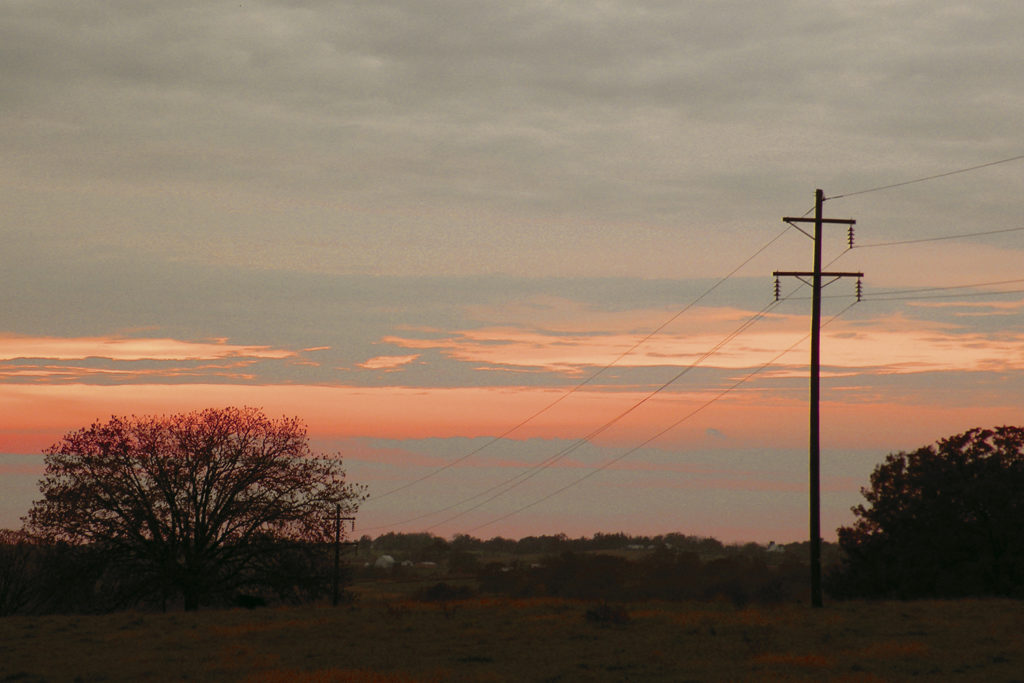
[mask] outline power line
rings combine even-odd
[[[883,297],[872,296],[863,298],[864,302],[885,301],[916,300],[925,299],[937,299],[954,297],[959,298],[971,298],[1000,295],[1024,293],[1024,289],[1015,289],[1011,290],[992,290],[981,292],[955,293],[923,295],[916,295]]]
[[[830,200],[859,195],[896,188],[908,185],[932,180],[977,170],[1001,164],[1007,163],[1024,159],[1024,154],[1012,157],[965,168],[915,179],[872,188],[827,197],[826,200]]]
[[[371,530],[402,526],[452,510],[496,491],[496,494],[458,514],[438,522],[427,529],[432,529],[459,518],[485,505],[539,474],[602,433],[683,376],[697,365],[744,331],[755,322],[767,315],[775,304],[773,302],[747,320],[703,355],[699,359],[635,404],[608,422],[589,433],[566,448],[525,472],[503,481],[475,495],[435,511],[397,522],[367,529]],[[987,286],[1022,283],[1024,279],[1012,279],[959,285],[876,292],[864,298],[864,302],[895,300],[904,300],[926,298],[938,298],[954,296],[982,296],[1024,292],[1024,289],[964,293],[928,294],[934,292],[968,289]],[[742,380],[717,396],[711,401],[684,418],[688,419],[708,405],[743,383],[790,351],[794,345]],[[680,424],[681,420],[622,455],[619,459],[627,456]],[[778,303],[792,299],[797,300],[807,297],[795,297],[794,292],[780,299]],[[846,249],[829,262],[827,267],[847,254],[850,250]],[[830,323],[852,307],[854,302],[824,324]],[[584,477],[584,479],[616,462],[617,458]],[[544,498],[529,505],[540,503],[564,489],[560,489]],[[836,295],[825,298],[847,298],[847,295]],[[621,361],[622,355],[616,361]],[[481,448],[473,452],[480,452]],[[651,334],[644,338],[649,339]]]
[[[798,288],[767,305],[751,316],[724,338],[673,377],[627,409],[610,420],[543,461],[520,473],[498,483],[474,495],[433,511],[400,521],[368,528],[368,531],[404,526],[457,508],[494,492],[490,497],[456,514],[427,527],[427,531],[459,518],[487,504],[536,476],[602,433],[672,384],[745,331],[752,325],[767,315],[772,309],[793,297]],[[829,266],[843,256],[850,250],[845,250],[830,261]],[[757,252],[763,251],[767,244]],[[777,240],[778,235],[769,244]]]
[[[1024,231],[1024,227],[1012,228],[977,232],[916,239],[877,243],[872,243],[861,245],[856,245],[851,248],[860,249],[911,244],[936,241],[960,239],[972,237],[983,236]]]
[[[486,493],[509,484],[489,498],[427,528],[428,531],[461,517],[483,506],[533,478],[604,432],[665,389],[738,336],[744,331],[766,315],[777,303],[772,302],[746,321],[729,335],[672,378],[613,418],[548,459],[534,466],[529,470],[489,489]],[[453,505],[447,509],[452,509],[459,505]],[[474,499],[485,494],[478,494]]]
[[[1024,279],[1011,279],[1007,280],[937,287],[928,287],[908,289],[884,290],[864,294],[862,300],[866,302],[890,300],[911,300],[919,298],[973,297],[1008,294],[1024,292],[1024,289],[994,290],[985,290],[977,292],[964,292],[960,290],[1003,285],[1024,283]],[[836,295],[823,295],[823,298],[834,299],[844,299],[854,297],[854,294],[838,294]],[[788,297],[795,301],[808,299],[811,297]],[[937,292],[942,292],[948,290],[958,290],[947,294],[933,294]]]
[[[401,526],[452,510],[497,490],[493,496],[453,516],[434,524],[430,529],[458,518],[488,503],[520,485],[567,456],[621,420],[686,374],[730,342],[763,317],[781,301],[773,301],[750,317],[728,335],[669,380],[620,413],[615,417],[585,435],[557,453],[527,470],[501,482],[479,493],[440,509],[398,522],[370,528],[371,530]]]
[[[550,499],[579,484],[632,454],[674,429],[775,363],[781,358],[792,351],[810,337],[808,333],[764,364],[751,372],[697,408],[636,446],[613,458],[598,467],[544,496],[490,521],[467,530],[465,533],[471,533],[504,520]],[[824,323],[823,328],[845,313],[858,302],[854,302]]]
[[[783,356],[791,351],[808,338],[808,334],[780,353],[767,363],[758,368],[707,402],[668,427],[631,449],[608,461],[599,467],[578,478],[570,483],[501,516],[468,530],[471,533],[506,519],[554,497],[600,472],[652,442],[702,410],[776,362]],[[912,295],[893,298],[916,298],[927,292],[967,289],[982,286],[991,286],[1024,282],[1024,279],[1017,279],[952,286],[881,292],[882,295],[897,294]],[[1012,293],[1005,291],[974,292],[970,293],[960,292],[936,296],[969,296]],[[854,301],[822,325],[826,326],[844,314],[858,302]],[[863,300],[888,300],[876,295]],[[846,254],[846,250],[833,259],[832,264]],[[992,234],[1005,231],[989,231],[983,234]]]
[[[545,413],[616,365],[642,345],[659,333],[709,295],[788,232],[788,228],[783,230],[753,253],[727,274],[721,278],[681,309],[622,353],[608,364],[602,367],[551,402],[500,434],[462,456],[453,460],[422,476],[371,498],[367,502],[376,502],[427,480],[459,464],[512,434]]]
[[[379,500],[419,483],[453,467],[513,433],[552,408],[572,394],[590,383],[669,325],[711,293],[785,234],[785,229],[756,251],[739,265],[679,311],[609,363],[532,415],[470,452],[415,480],[376,496],[373,500]],[[690,366],[612,420],[537,466],[525,475],[518,475],[481,493],[440,510],[387,526],[399,526],[452,509],[498,489],[502,489],[492,497],[433,526],[444,524],[482,506],[532,478],[607,429],[659,393],[708,356],[766,314],[770,309],[766,308]],[[894,184],[833,196],[826,199],[835,199],[900,187],[1023,159],[1024,155]],[[859,248],[867,248],[943,240],[1020,231],[1024,228],[1012,228],[1003,230],[987,231],[967,234],[863,245]],[[744,382],[790,350],[788,349],[774,359],[731,387],[707,404],[620,457],[624,457],[663,434]],[[569,485],[530,505],[539,503],[614,463],[616,459]],[[898,297],[887,299],[874,295],[869,300],[894,300]],[[852,304],[827,322],[830,322],[850,308]],[[1009,292],[1002,291],[991,294],[1004,294]],[[834,261],[846,254],[845,250]],[[927,298],[914,296],[901,298]],[[940,290],[953,288],[934,288]]]
[[[1024,279],[1008,279],[1010,280],[993,281],[978,283],[945,286],[939,287],[928,287],[897,290],[885,290],[873,293],[876,295],[897,295],[932,292],[947,290],[956,290],[1012,284],[1024,283]]]

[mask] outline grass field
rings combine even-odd
[[[475,598],[449,603],[428,603],[377,590],[364,594],[354,607],[319,606],[167,613],[121,613],[98,616],[7,617],[0,620],[0,681],[180,680],[305,681],[551,681],[820,680],[856,681],[927,680],[1024,681],[1024,603],[1006,600],[832,603],[818,611],[802,605],[736,607],[729,603],[658,603],[625,605],[625,611],[595,609],[595,603],[548,599]]]

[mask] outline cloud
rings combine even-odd
[[[392,356],[377,356],[357,365],[363,369],[378,370],[395,371],[419,358],[420,354],[410,354],[412,355]]]
[[[946,165],[952,156],[1001,154],[1017,136],[1019,42],[1013,30],[1023,10],[1007,3],[964,10],[962,3],[849,6],[788,0],[763,7],[734,3],[681,6],[656,1],[547,3],[540,0],[479,6],[461,1],[367,3],[354,0],[302,6],[268,0],[233,4],[185,3],[143,9],[126,0],[67,10],[64,2],[5,4],[2,19],[7,60],[4,177],[20,188],[6,209],[51,246],[66,236],[32,208],[46,198],[50,214],[77,217],[79,247],[126,249],[185,261],[374,274],[484,273],[675,276],[683,255],[700,249],[703,258],[683,260],[689,273],[720,274],[734,245],[746,244],[751,224],[794,210],[779,205],[817,177],[846,188]],[[899,230],[904,223],[879,196],[879,211]],[[951,216],[944,206],[928,206],[930,216]],[[704,236],[713,233],[715,248],[704,249]]]
[[[77,360],[92,358],[103,358],[120,361],[157,360],[203,360],[244,357],[252,358],[279,359],[295,356],[295,352],[263,346],[230,345],[226,339],[203,342],[196,342],[155,338],[35,338],[8,334],[0,336],[0,360],[32,359]]]
[[[437,349],[462,362],[487,363],[495,367],[541,368],[551,372],[577,374],[587,369],[613,364],[622,369],[671,366],[682,368],[695,364],[707,368],[733,369],[756,368],[773,359],[779,350],[789,347],[803,335],[804,320],[778,315],[761,329],[757,325],[723,346],[729,332],[707,332],[690,334],[662,333],[630,351],[642,337],[599,333],[580,335],[539,332],[510,328],[486,328],[462,331],[445,338],[418,339],[405,336],[387,336],[382,342],[406,348]],[[914,373],[943,371],[1024,370],[1024,334],[1003,334],[998,336],[919,321],[906,321],[901,330],[896,327],[896,319],[876,319],[870,328],[838,321],[823,332],[826,361],[832,372],[844,369],[878,373]],[[804,355],[795,351],[775,361],[775,366],[805,366]],[[719,327],[713,319],[706,322],[707,327]]]
[[[137,363],[119,363],[114,367],[99,367],[82,364],[69,363],[61,365],[51,364],[0,364],[0,379],[10,382],[50,384],[58,383],[132,384],[150,382],[168,382],[180,384],[192,382],[218,381],[223,382],[254,382],[257,378],[257,371],[252,360],[229,363],[184,363],[164,364],[160,367],[144,367]]]

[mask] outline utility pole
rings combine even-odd
[[[341,504],[337,502],[335,513],[334,569],[333,580],[333,594],[332,605],[336,607],[339,603],[340,591],[340,557],[342,522],[347,521],[351,522],[353,533],[355,529],[355,517],[341,517]],[[358,545],[350,542],[344,545]]]
[[[849,238],[852,245],[854,219],[829,219],[821,217],[825,193],[820,189],[816,189],[815,218],[793,217],[784,217],[783,220],[805,233],[796,223],[814,223],[814,235],[813,270],[809,272],[793,271],[777,271],[772,274],[776,277],[776,300],[779,295],[778,278],[784,276],[796,277],[806,283],[805,277],[811,277],[812,297],[811,346],[810,369],[810,437],[809,441],[810,527],[811,600],[814,607],[822,607],[821,566],[820,494],[820,338],[822,277],[835,278],[858,277],[857,296],[860,301],[860,279],[864,274],[860,272],[822,272],[822,229],[824,224],[843,224],[849,226]]]

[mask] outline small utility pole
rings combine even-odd
[[[341,517],[341,504],[337,502],[335,513],[334,571],[333,580],[333,596],[332,603],[335,607],[339,604],[340,590],[340,557],[341,539],[342,521],[347,521],[351,522],[354,533],[355,517]],[[345,545],[355,545],[350,542]]]
[[[812,295],[811,350],[810,367],[810,428],[809,451],[811,600],[814,607],[822,607],[821,566],[820,493],[820,338],[822,278],[858,277],[858,301],[860,297],[860,279],[864,274],[860,272],[822,272],[822,224],[842,224],[850,226],[850,241],[852,246],[852,227],[856,222],[851,219],[827,219],[822,217],[824,194],[821,189],[816,189],[815,218],[793,217],[783,217],[784,221],[800,229],[797,223],[814,223],[814,245],[813,268],[812,272],[786,271],[776,271],[776,299],[779,295],[778,276],[792,276],[801,279],[811,277]]]

